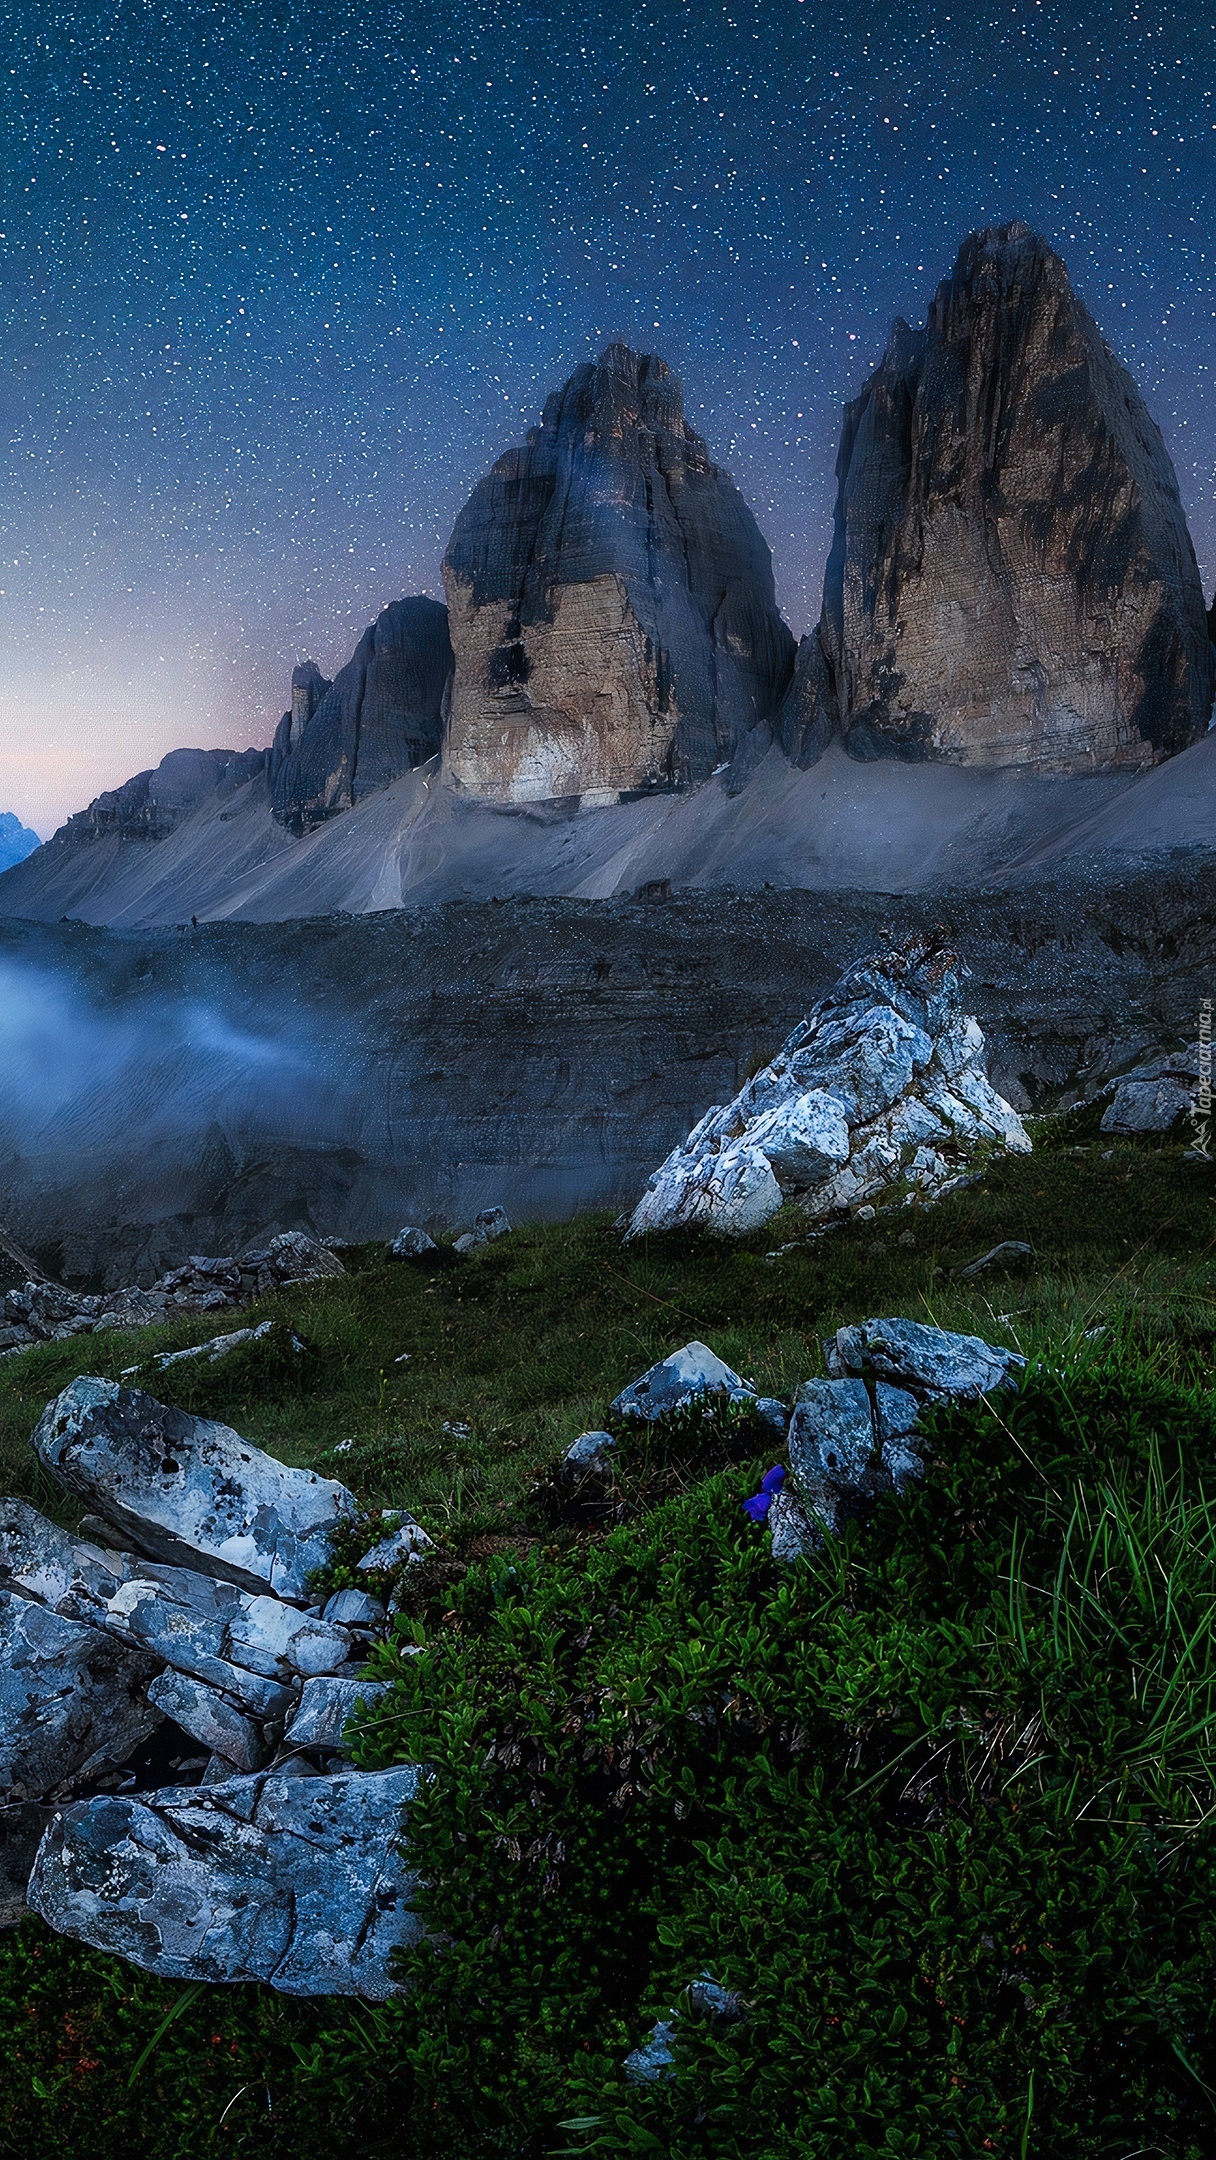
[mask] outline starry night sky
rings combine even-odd
[[[440,591],[439,562],[455,514],[481,471],[536,418],[544,393],[615,334],[663,354],[684,377],[688,414],[748,497],[774,552],[779,595],[796,632],[817,617],[841,404],[860,387],[898,313],[918,321],[967,230],[1023,215],[1057,247],[1105,333],[1135,375],[1174,455],[1207,590],[1216,576],[1216,39],[1203,0],[1133,5],[809,0],[586,0],[582,7],[470,0],[257,0],[257,5],[0,0],[2,408],[0,514],[0,800],[45,833],[68,811],[179,743],[264,743],[286,701],[290,666],[307,655],[332,674],[379,605],[408,590]]]

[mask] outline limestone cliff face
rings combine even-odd
[[[362,798],[385,787],[436,753],[440,746],[443,703],[453,660],[444,605],[421,596],[392,602],[365,632],[351,660],[328,685],[311,663],[293,674],[293,704],[276,733],[273,778],[275,818],[297,833],[309,830]]]
[[[457,521],[444,565],[455,665],[446,762],[450,775],[480,799],[509,802],[578,797],[587,805],[707,777],[756,723],[770,717],[789,680],[794,647],[775,605],[770,553],[742,497],[684,420],[680,385],[662,360],[616,345],[580,368],[548,402],[525,447],[508,451],[476,489]]]
[[[1189,744],[1206,729],[1213,699],[1213,660],[1202,593],[1171,460],[1135,386],[1070,288],[1064,263],[1022,223],[974,234],[936,294],[923,332],[898,322],[881,365],[847,411],[839,455],[836,525],[818,636],[804,641],[780,733],[789,754],[810,762],[836,727],[856,757],[890,756],[1068,772],[1149,765]]]

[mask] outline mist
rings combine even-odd
[[[192,1250],[230,1250],[266,1229],[320,1226],[313,1220],[310,1188],[324,1196],[352,1119],[349,1064],[332,1038],[312,1036],[287,1002],[251,1017],[234,1011],[240,984],[229,982],[212,994],[139,981],[98,982],[36,961],[0,956],[0,1220],[67,1279],[122,1274],[125,1264],[146,1278],[197,1224]],[[106,1244],[54,1237],[66,1207],[97,1221]]]

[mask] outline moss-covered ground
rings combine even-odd
[[[800,1226],[793,1218],[737,1249],[681,1238],[625,1247],[607,1219],[519,1230],[461,1263],[392,1264],[378,1247],[351,1254],[347,1279],[286,1291],[255,1314],[284,1325],[216,1366],[178,1365],[144,1384],[189,1409],[225,1418],[280,1456],[340,1475],[372,1506],[408,1506],[438,1540],[434,1565],[414,1575],[406,1629],[427,1655],[384,1659],[395,1691],[360,1743],[366,1763],[424,1757],[438,1772],[414,1830],[434,1939],[412,1962],[410,1994],[382,2009],[156,1983],[27,1922],[0,1942],[0,2151],[82,2156],[103,2142],[164,2160],[210,2155],[535,2155],[571,2151],[860,2160],[879,2154],[1169,2155],[1188,2160],[1216,2151],[1211,1721],[1216,1712],[1215,1177],[1173,1145],[1109,1145],[1086,1112],[1040,1131],[1036,1151],[930,1209],[899,1207],[768,1259]],[[615,1521],[562,1521],[536,1482],[631,1376],[694,1335],[775,1395],[823,1370],[822,1339],[843,1321],[898,1312],[1022,1347],[1033,1369],[1019,1398],[940,1416],[925,1483],[818,1559],[778,1571],[738,1503],[771,1458],[752,1436],[675,1434],[661,1465],[625,1460]],[[46,1400],[81,1369],[110,1374],[238,1323],[194,1315],[155,1333],[49,1344],[0,1364],[0,1446],[6,1487],[71,1520],[33,1461],[27,1437]],[[622,2078],[620,2060],[704,1968],[741,1994],[746,2017],[721,2029],[681,2014],[674,2078],[641,2088]],[[965,1280],[957,1270],[1011,1238],[1034,1248],[1016,1267]]]

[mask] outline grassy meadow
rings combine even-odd
[[[737,1248],[679,1237],[626,1247],[608,1218],[522,1228],[461,1262],[390,1263],[379,1246],[347,1255],[348,1276],[283,1292],[251,1315],[283,1324],[215,1366],[180,1365],[136,1383],[350,1484],[369,1507],[408,1507],[437,1541],[378,1666],[393,1688],[356,1743],[363,1764],[425,1759],[437,1772],[411,1831],[432,1939],[408,1959],[409,1992],[386,2006],[295,2002],[254,1987],[207,1991],[153,1981],[28,1922],[0,1940],[0,2152],[86,2155],[103,2135],[139,2155],[386,2156],[652,2153],[740,2160],[1001,2153],[1050,2160],[1202,2159],[1216,2148],[1216,1391],[1216,1176],[1177,1145],[1108,1143],[1087,1110],[1039,1127],[1035,1150],[931,1208],[897,1206],[771,1256],[805,1227],[791,1214]],[[780,1570],[738,1504],[777,1451],[754,1431],[680,1427],[646,1445],[623,1434],[616,1504],[597,1520],[563,1517],[545,1473],[629,1378],[692,1336],[776,1396],[823,1371],[823,1341],[841,1322],[895,1312],[1020,1347],[1031,1366],[1019,1396],[936,1414],[924,1484],[814,1559]],[[248,1320],[193,1314],[153,1332],[50,1343],[0,1363],[0,1440],[5,1488],[71,1522],[27,1444],[43,1404],[78,1371],[109,1375]],[[622,2076],[624,2054],[675,2015],[673,2074],[640,2086]],[[706,1970],[741,1999],[730,2025],[698,2016],[686,1988]],[[958,1272],[1005,1239],[1033,1247],[1010,1271]]]

